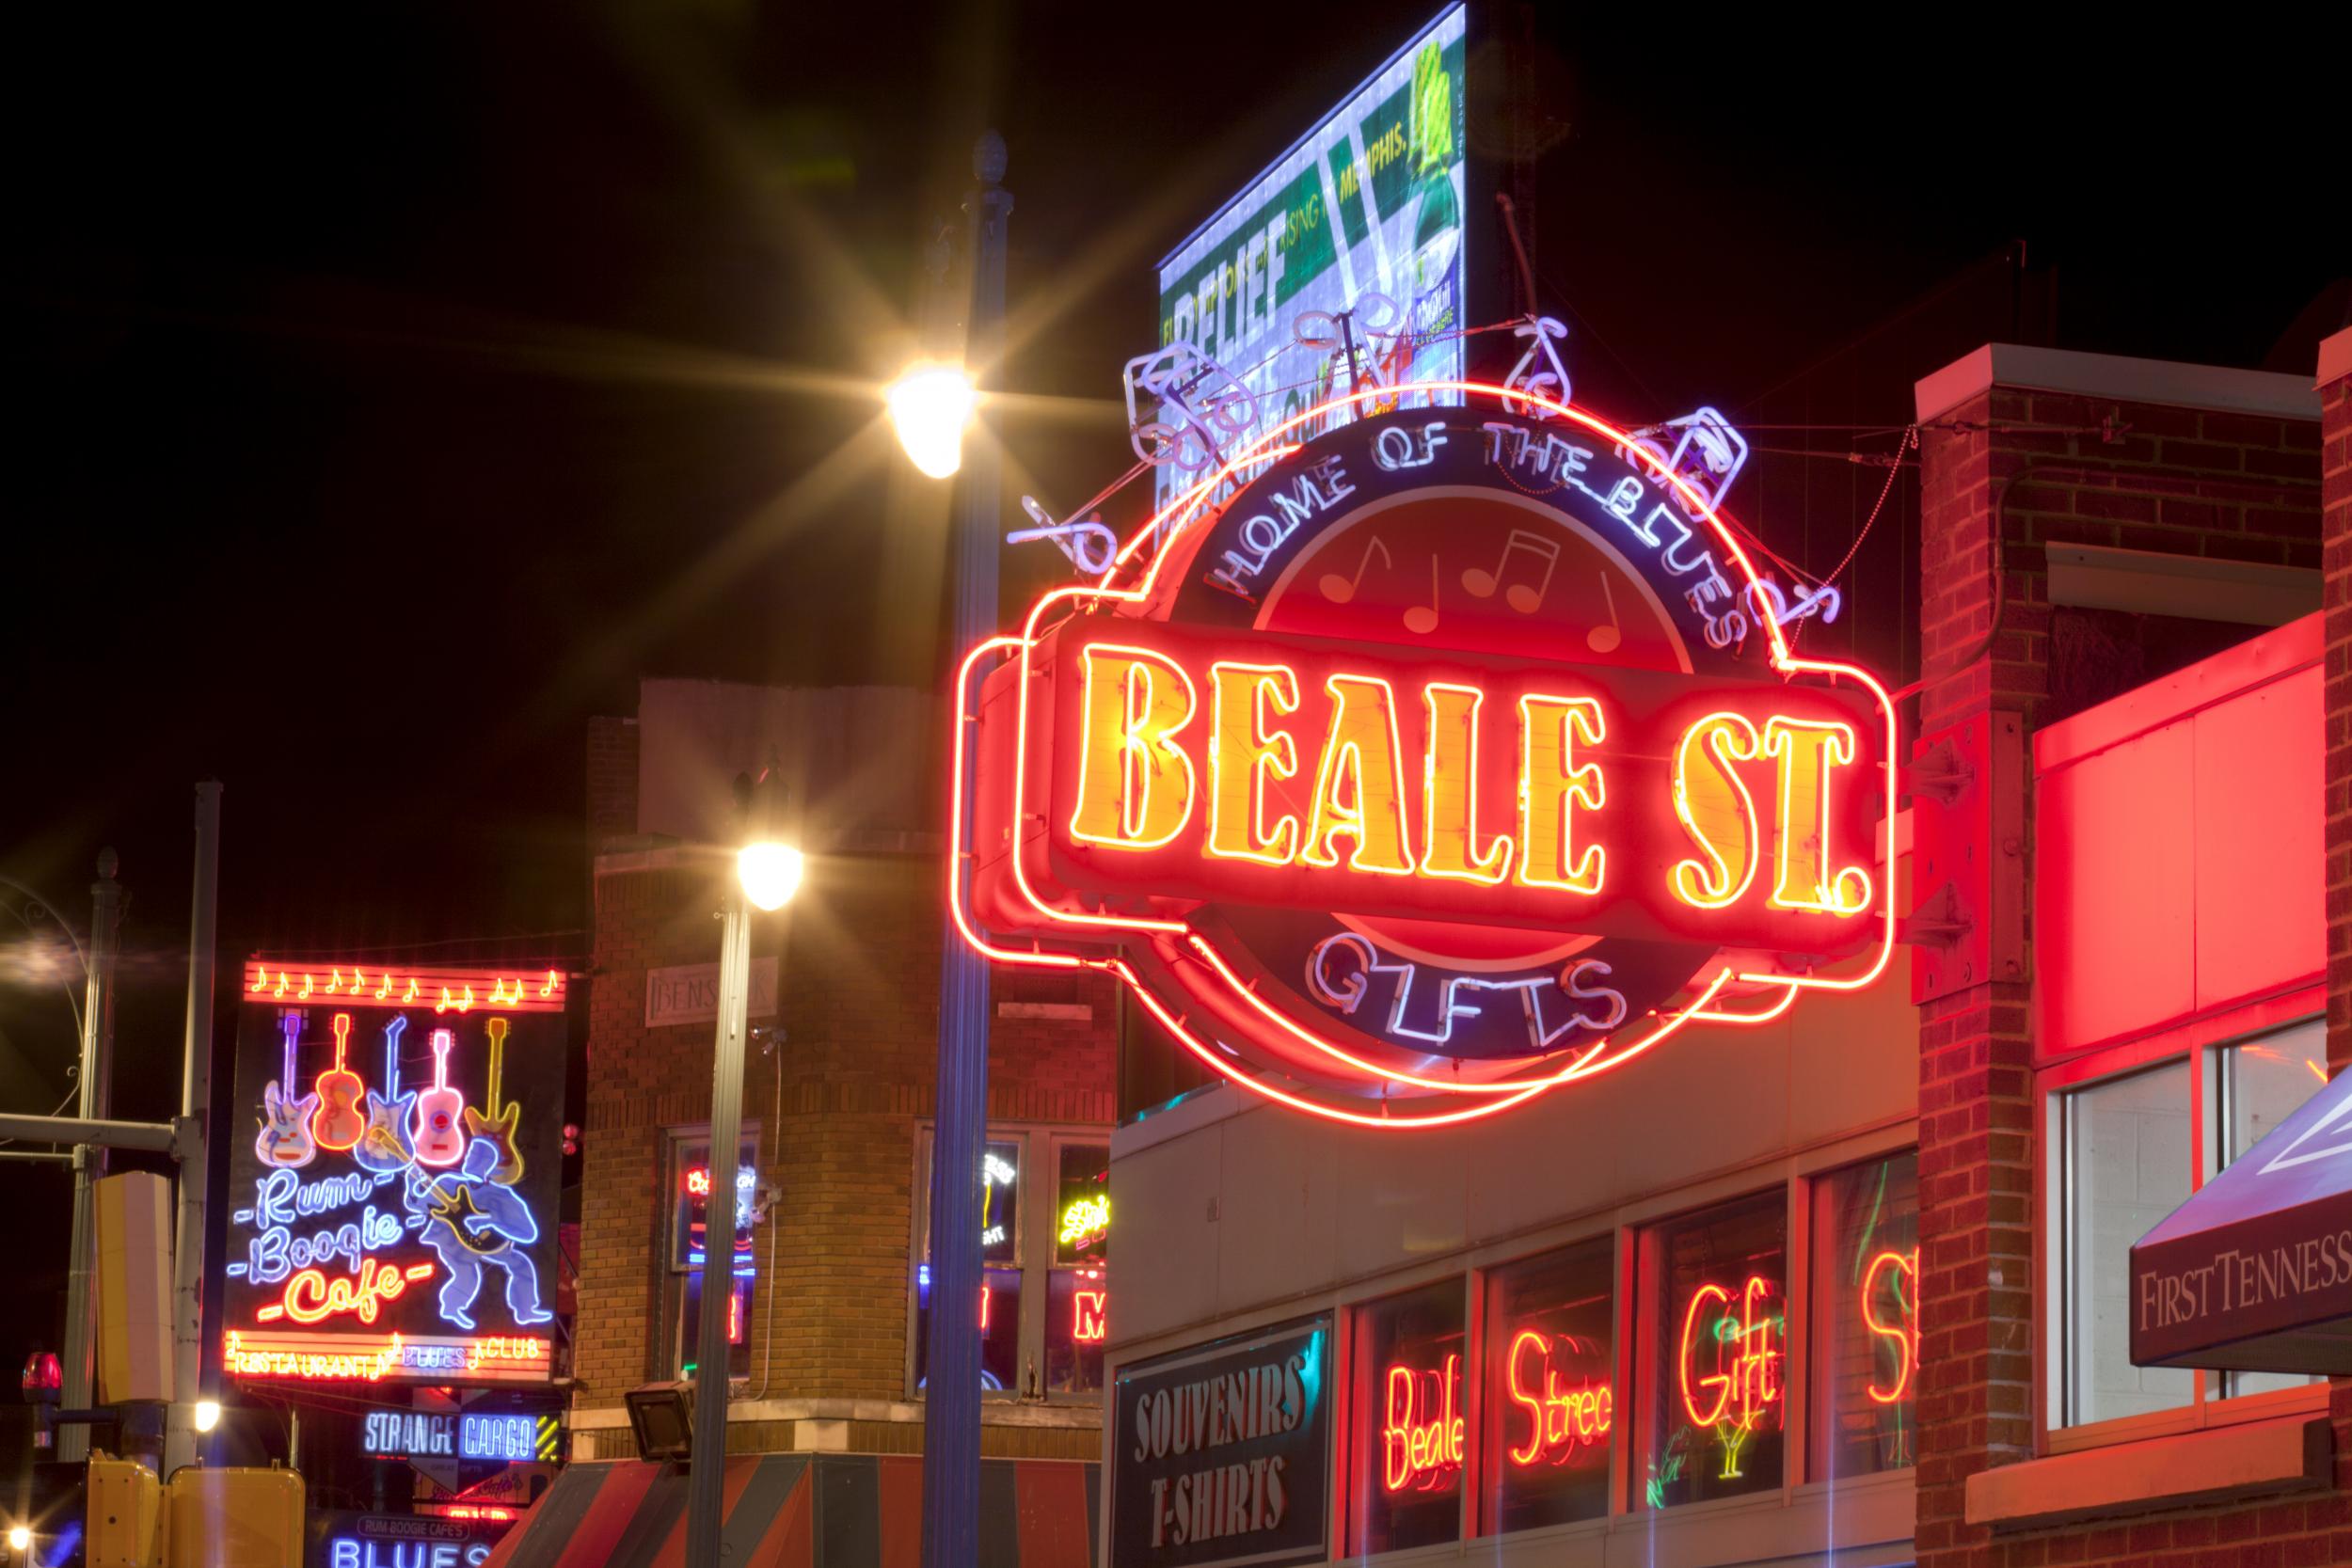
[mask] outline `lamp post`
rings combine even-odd
[[[720,1568],[723,1466],[728,1398],[727,1305],[732,1296],[737,1164],[739,1154],[744,1044],[748,1029],[750,911],[777,910],[792,897],[802,875],[801,852],[765,837],[765,814],[756,808],[770,778],[763,775],[762,784],[752,788],[744,816],[747,839],[726,885],[709,1129],[710,1191],[705,1205],[703,1277],[696,1340],[697,1359],[688,1501],[686,1568]]]
[[[986,1126],[990,1009],[987,967],[959,938],[950,917],[944,920],[935,1118],[930,1193],[930,1289],[926,1354],[923,1568],[960,1568],[973,1560],[978,1532],[980,1347],[977,1314],[982,1280],[979,1196]],[[952,520],[956,566],[951,672],[968,648],[993,630],[998,612],[999,464],[993,442],[979,440],[965,453],[961,437],[976,401],[971,373],[924,365],[891,388],[891,416],[912,462],[935,478],[961,471]],[[974,149],[975,188],[966,201],[971,282],[964,364],[993,369],[999,350],[1004,305],[1005,238],[1013,198],[1001,187],[1008,157],[1000,135],[983,132]]]

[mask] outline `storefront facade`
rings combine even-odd
[[[589,786],[595,899],[577,1370],[569,1419],[575,1459],[635,1459],[624,1398],[633,1386],[691,1375],[713,1180],[706,1132],[715,1013],[719,901],[733,779],[774,761],[784,769],[808,879],[786,911],[755,919],[743,1145],[738,1163],[730,1451],[913,1454],[921,1450],[928,1158],[941,944],[938,807],[930,772],[937,701],[897,688],[802,691],[649,679],[634,717],[599,721],[590,738]],[[1107,1293],[1102,1194],[1113,1105],[1117,1021],[1109,987],[1093,978],[1012,978],[993,988],[985,1251],[983,1451],[994,1460],[1092,1462],[1099,1453],[1100,1352]]]
[[[1894,852],[1909,951],[1875,988],[1804,1004],[1749,1030],[1707,1030],[1505,1117],[1398,1134],[1301,1115],[1232,1084],[1196,1092],[1119,1129],[1111,1165],[1121,1295],[1110,1323],[1101,1560],[1129,1565],[1329,1560],[1725,1563],[2339,1562],[2352,1560],[2352,1494],[2338,1481],[2351,1409],[2325,1379],[2132,1367],[2126,1256],[2133,1242],[2317,1088],[2328,1070],[2328,924],[2352,926],[2352,864],[2335,846],[2352,756],[2326,683],[2352,641],[2352,615],[2319,611],[2323,468],[2336,550],[2352,549],[2345,385],[2352,338],[2310,379],[1992,346],[1920,380],[1924,689],[1903,709],[1909,771]]]

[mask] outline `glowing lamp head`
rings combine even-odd
[[[200,1433],[210,1433],[217,1426],[221,1417],[221,1406],[216,1400],[200,1400],[195,1405],[193,1411],[193,1423],[195,1431]]]
[[[32,1533],[26,1526],[20,1524],[9,1527],[8,1533],[8,1544],[12,1552],[24,1553],[29,1550],[32,1540]]]
[[[911,462],[927,476],[940,480],[954,475],[960,467],[962,436],[973,416],[977,395],[969,378],[959,366],[928,363],[911,368],[885,390],[885,400],[893,427]]]
[[[738,876],[747,899],[761,911],[771,911],[790,901],[802,880],[803,859],[799,849],[776,843],[758,843],[742,847],[738,856]]]

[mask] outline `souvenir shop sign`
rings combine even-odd
[[[346,964],[268,960],[246,965],[239,1026],[230,1163],[224,1349],[226,1368],[236,1377],[444,1385],[545,1382],[551,1374],[565,1037],[563,975],[485,971],[389,972]]]
[[[965,662],[959,787],[974,811],[969,855],[955,858],[950,900],[969,940],[1000,962],[1113,972],[1177,1041],[1220,1072],[1301,1109],[1388,1128],[1482,1117],[1629,1060],[1687,1026],[1774,1019],[1808,992],[1870,984],[1890,954],[1894,710],[1867,672],[1803,655],[1791,640],[1804,620],[1720,512],[1719,453],[1738,440],[1710,412],[1640,436],[1527,391],[1455,384],[1466,407],[1402,406],[1307,437],[1311,416],[1233,461],[1230,501],[1211,483],[1141,530],[1100,583],[1054,591]]]
[[[1326,1554],[1330,1440],[1330,1320],[1320,1318],[1121,1369],[1113,1396],[1111,1560],[1129,1568],[1199,1568],[1220,1563],[1273,1564],[1324,1560]]]

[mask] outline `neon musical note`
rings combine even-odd
[[[1600,578],[1608,611],[1609,623],[1606,626],[1595,626],[1588,631],[1586,639],[1588,646],[1594,652],[1605,654],[1614,651],[1622,642],[1622,626],[1614,602],[1610,575],[1604,572]]]
[[[545,998],[550,996],[555,989],[558,979],[558,971],[551,969],[547,972],[547,978],[540,990],[540,997]]]
[[[1463,588],[1478,598],[1490,598],[1502,587],[1506,604],[1517,613],[1531,614],[1542,605],[1561,556],[1558,543],[1524,530],[1512,529],[1502,555],[1492,572],[1472,566],[1462,573]],[[1541,577],[1532,584],[1522,579],[1503,586],[1515,556],[1541,562]],[[1521,578],[1531,576],[1533,572],[1520,572]]]
[[[1336,572],[1326,573],[1319,580],[1318,587],[1324,597],[1333,603],[1344,605],[1353,602],[1373,554],[1377,552],[1387,566],[1393,567],[1393,560],[1383,542],[1375,537],[1369,542],[1356,572],[1352,578]]]
[[[1437,556],[1433,553],[1431,560],[1432,589],[1428,606],[1409,606],[1403,613],[1403,624],[1408,631],[1417,635],[1425,635],[1435,629],[1438,624],[1438,564]]]

